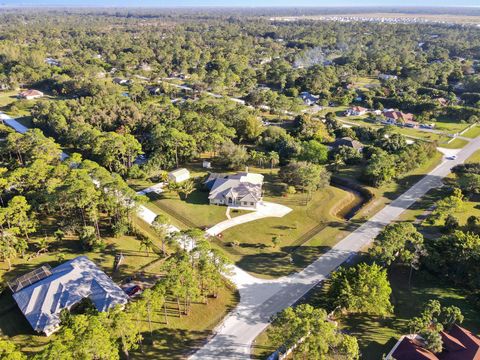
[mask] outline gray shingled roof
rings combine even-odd
[[[238,173],[238,174],[224,176],[215,178],[212,188],[209,195],[209,199],[225,199],[226,195],[229,194],[241,201],[257,201],[261,200],[262,194],[262,187],[261,180],[263,180],[263,176],[259,174]],[[250,178],[252,178],[254,182],[250,182]]]

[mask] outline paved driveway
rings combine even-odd
[[[249,222],[268,217],[282,217],[289,213],[292,209],[283,205],[278,204],[269,202],[262,202],[257,205],[257,210],[251,212],[247,214],[236,217],[223,221],[210,228],[206,230],[206,233],[211,236],[215,236],[227,229],[241,224]]]
[[[409,207],[429,191],[442,185],[442,179],[449,174],[452,167],[463,162],[480,148],[480,137],[473,140],[457,153],[457,158],[453,160],[443,159],[440,165],[433,170],[404,193],[376,214],[372,218],[346,237],[331,249],[302,271],[273,281],[258,281],[254,280],[250,283],[237,284],[241,299],[239,305],[224,320],[215,330],[215,335],[198,351],[189,358],[193,360],[228,359],[249,359],[252,342],[268,325],[270,317],[285,308],[293,304],[319,282],[323,280],[334,270],[354,254],[373,241],[377,234],[388,224],[396,219]]]

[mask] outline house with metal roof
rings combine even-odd
[[[168,180],[175,183],[180,183],[189,179],[190,179],[190,172],[185,168],[179,168],[168,173]]]
[[[219,205],[224,205],[234,207],[242,207],[256,209],[258,203],[262,201],[262,195],[263,175],[259,174],[244,172],[240,172],[236,174],[211,174],[205,183],[210,189],[209,198],[210,204]]]
[[[63,309],[69,310],[85,298],[89,298],[98,311],[102,312],[110,309],[117,305],[124,306],[128,301],[128,296],[116,283],[85,256],[80,256],[51,269],[47,267],[40,272],[36,271],[32,272],[34,276],[24,275],[21,280],[12,282],[10,288],[14,291],[13,296],[20,309],[34,330],[49,336],[60,328],[60,314]]]

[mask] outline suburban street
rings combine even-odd
[[[236,284],[239,290],[241,299],[239,304],[233,312],[227,316],[217,328],[214,335],[206,345],[189,358],[193,360],[224,359],[249,359],[252,342],[268,325],[270,317],[285,308],[293,304],[350,257],[372,242],[381,229],[396,219],[408,208],[430,190],[442,186],[442,179],[450,173],[452,167],[462,163],[476,151],[480,149],[480,137],[472,140],[462,149],[458,151],[455,160],[448,160],[445,156],[441,164],[415,184],[408,190],[377,213],[369,220],[345,238],[310,265],[300,272],[275,280],[264,280],[251,277],[240,276],[241,281],[236,281],[235,275],[232,279]]]

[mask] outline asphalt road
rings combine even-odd
[[[230,278],[236,284],[240,294],[240,304],[224,320],[215,331],[215,335],[198,351],[189,358],[193,360],[228,359],[249,359],[252,342],[267,326],[272,315],[293,304],[308,292],[315,285],[326,278],[330,273],[360,250],[373,241],[382,228],[399,217],[399,215],[429,191],[442,185],[442,179],[449,174],[452,167],[463,162],[472,155],[475,151],[480,149],[480,137],[469,142],[464,148],[457,152],[457,159],[451,160],[443,159],[442,163],[408,190],[377,213],[369,220],[320,257],[313,263],[300,272],[274,280],[266,280],[256,278],[236,267]],[[27,128],[14,119],[0,112],[0,120],[20,133],[27,132]],[[62,160],[69,155],[62,153]]]
[[[324,279],[334,270],[353,255],[370,243],[385,226],[396,219],[408,208],[430,190],[441,186],[443,178],[449,174],[452,167],[463,162],[476,151],[480,149],[480,137],[473,140],[457,153],[457,158],[453,160],[443,159],[442,163],[415,184],[408,190],[377,213],[369,220],[302,271],[286,277],[271,281],[262,280],[251,277],[249,281],[238,284],[241,299],[237,308],[225,318],[215,331],[215,335],[200,349],[189,358],[193,360],[226,359],[249,359],[252,342],[268,325],[270,317],[285,308],[293,304],[308,292],[311,288]]]

